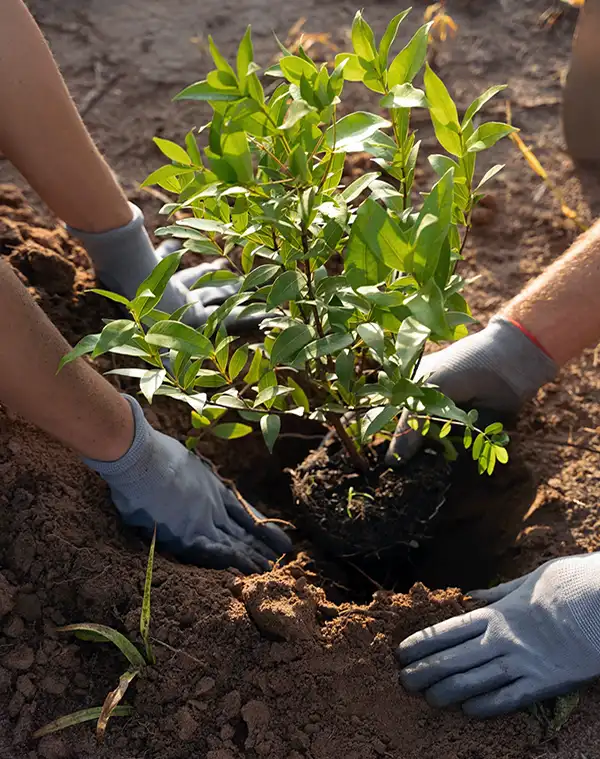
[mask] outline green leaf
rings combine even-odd
[[[85,722],[97,721],[102,713],[102,707],[98,706],[77,711],[59,718],[49,723],[32,734],[33,739],[39,739],[45,736]],[[111,717],[128,717],[132,715],[134,710],[132,706],[125,705],[115,706],[111,713]]]
[[[128,299],[121,295],[117,293],[101,289],[93,288],[92,289],[85,291],[94,293],[125,306],[125,307],[130,308],[131,303]]]
[[[99,636],[117,647],[133,666],[139,669],[144,669],[146,663],[142,655],[133,643],[132,643],[122,634],[114,629],[101,624],[87,623],[78,623],[56,628],[57,632],[90,633],[96,636]]]
[[[201,387],[217,388],[222,386],[228,384],[226,379],[222,374],[222,373],[215,370],[205,369],[197,369],[194,381],[194,386]]]
[[[169,165],[161,167],[153,172],[141,183],[140,188],[157,185],[166,190],[174,192],[180,192],[181,187],[177,177],[193,173],[193,169],[185,169],[177,166]]]
[[[472,119],[490,99],[500,92],[506,89],[508,85],[498,85],[490,88],[473,101],[465,113],[462,124],[462,128],[464,129]]]
[[[305,347],[296,358],[299,359],[301,355],[303,360],[313,359],[318,358],[324,355],[333,355],[338,351],[348,347],[354,342],[352,335],[347,333],[341,333],[337,334],[332,334],[319,339]]]
[[[424,64],[427,54],[429,32],[431,27],[431,22],[420,27],[411,40],[399,54],[395,58],[390,65],[388,73],[388,87],[392,88],[397,85],[412,82]]]
[[[214,101],[233,102],[242,98],[242,94],[238,91],[233,89],[230,90],[218,89],[212,86],[205,81],[200,81],[185,88],[172,99],[177,100]]]
[[[365,343],[374,351],[378,358],[383,359],[385,346],[385,338],[383,330],[378,323],[361,323],[356,330]]]
[[[472,430],[468,427],[466,427],[464,431],[463,438],[463,443],[465,450],[469,449],[472,443]]]
[[[217,69],[235,78],[235,73],[232,67],[220,52],[211,35],[208,35],[208,40],[211,56]]]
[[[240,292],[252,290],[262,286],[274,278],[281,270],[281,266],[274,264],[264,264],[251,271],[246,277],[241,287]]]
[[[430,114],[438,142],[450,153],[459,157],[462,153],[462,145],[458,120],[457,109],[444,84],[427,64],[424,78],[426,94],[429,105]]]
[[[487,474],[491,476],[495,468],[496,460],[496,452],[495,448],[489,444],[486,444],[487,464]]]
[[[489,436],[503,431],[503,424],[499,422],[496,422],[489,425],[484,429],[484,433]]]
[[[284,120],[279,128],[282,130],[288,130],[295,126],[300,120],[310,113],[316,112],[316,109],[304,100],[300,99],[301,100],[294,100],[288,109]],[[303,145],[300,143],[295,147],[300,149],[304,152]]]
[[[355,378],[354,363],[354,354],[348,350],[343,350],[336,358],[335,366],[336,374],[341,385],[349,392],[350,392],[352,384]]]
[[[446,422],[442,427],[439,433],[439,439],[443,439],[444,438],[450,433],[452,429],[452,425],[451,422]]]
[[[253,407],[256,408],[273,400],[278,397],[284,396],[289,394],[292,392],[292,388],[278,385],[267,387],[259,392],[254,400]]]
[[[328,128],[325,134],[326,144],[337,153],[344,152],[356,147],[375,134],[378,130],[387,128],[391,126],[391,122],[377,115],[365,112],[359,111],[343,117],[335,125]]]
[[[434,72],[429,65],[427,65],[424,77],[425,86],[430,109],[432,113],[441,124],[446,125],[452,125],[456,127],[458,132],[459,123],[456,106],[449,94],[447,89],[440,78]]]
[[[252,35],[250,27],[248,25],[238,48],[236,63],[237,65],[237,72],[241,89],[244,90],[250,67],[254,60],[254,52],[252,48]]]
[[[147,370],[140,379],[140,390],[150,404],[152,403],[153,397],[156,392],[161,386],[166,376],[166,371],[162,369]]]
[[[249,350],[248,346],[244,345],[236,350],[231,359],[229,366],[229,374],[231,379],[235,380],[245,367],[247,361]]]
[[[238,422],[233,422],[231,423],[226,423],[220,424],[211,429],[215,436],[222,439],[231,440],[243,437],[253,432],[252,427]]]
[[[302,407],[307,414],[310,410],[310,405],[306,393],[298,383],[293,378],[287,377],[288,386],[292,388],[291,398],[297,407]]]
[[[194,129],[192,129],[186,134],[185,141],[188,154],[192,162],[196,166],[202,166],[202,159],[196,140],[194,133]],[[162,210],[161,213],[165,213]]]
[[[405,269],[405,258],[409,250],[407,242],[399,226],[388,214],[386,210],[370,197],[359,207],[345,251],[345,270],[348,280],[354,289],[366,285],[376,285],[386,278],[391,267],[401,271]]]
[[[442,293],[434,280],[429,280],[417,293],[407,298],[405,304],[409,309],[412,315],[423,325],[429,329],[438,339],[447,337],[449,330],[445,314],[444,303],[444,298]]]
[[[475,439],[472,450],[472,457],[475,462],[480,458],[483,448],[485,441],[485,436],[480,432]]]
[[[169,320],[157,322],[146,334],[146,341],[151,345],[184,352],[193,358],[203,358],[211,355],[213,348],[212,344],[203,334],[184,324]]]
[[[227,412],[226,409],[214,406],[206,406],[201,415],[193,410],[191,415],[192,421],[192,425],[195,429],[199,429],[208,426],[222,417]]]
[[[374,60],[377,55],[377,50],[374,35],[371,28],[364,19],[360,10],[357,11],[353,22],[351,35],[354,51],[357,56],[369,62]]]
[[[260,377],[260,373],[262,361],[263,357],[260,349],[256,349],[248,372],[244,377],[244,381],[248,384],[252,385],[257,383]]]
[[[365,69],[360,65],[359,58],[355,53],[339,53],[335,59],[335,67],[338,68],[343,64],[342,74],[344,79],[347,81],[351,81],[362,82],[365,76]]]
[[[412,265],[407,267],[409,272],[422,284],[435,275],[443,244],[447,237],[452,220],[454,168],[450,168],[434,186],[423,204],[421,211],[415,225],[414,251],[412,255]]]
[[[414,88],[411,83],[405,83],[394,86],[391,90],[380,102],[381,107],[390,109],[397,108],[413,108],[417,107],[428,108],[428,103],[425,94],[422,90]]]
[[[493,450],[495,451],[495,455],[498,461],[502,464],[506,464],[509,460],[509,456],[507,451],[505,447],[499,446],[494,446]]]
[[[477,192],[480,188],[494,177],[504,168],[505,164],[497,164],[487,171],[473,192]]]
[[[318,73],[315,65],[298,56],[291,55],[280,58],[279,65],[286,79],[292,83],[299,85],[303,75],[309,82],[313,82]]]
[[[382,70],[387,68],[389,52],[390,49],[397,36],[399,27],[402,22],[410,12],[411,7],[395,16],[390,22],[381,40],[379,48],[379,63]]]
[[[156,664],[150,641],[151,605],[151,596],[154,558],[156,539],[156,525],[154,531],[149,551],[145,578],[144,589],[142,604],[142,610],[140,616],[140,631],[141,637],[144,643],[146,654],[146,659],[149,664]]]
[[[61,358],[57,371],[57,374],[64,366],[82,356],[93,352],[100,338],[100,333],[84,336],[71,351]]]
[[[396,338],[395,350],[397,356],[400,360],[402,368],[404,374],[408,374],[415,361],[420,354],[431,332],[429,328],[413,317],[408,317],[402,323]]]
[[[190,158],[185,150],[177,144],[169,140],[157,137],[153,137],[153,141],[164,155],[171,160],[184,165],[191,165],[191,161]]]
[[[115,347],[130,343],[137,330],[136,323],[130,320],[122,319],[108,323],[104,328],[91,354],[93,359],[103,354]]]
[[[362,194],[380,176],[380,172],[370,172],[360,176],[344,189],[341,194],[342,198],[348,203],[354,200]]]
[[[260,426],[265,442],[270,453],[273,453],[273,448],[279,434],[281,426],[281,421],[279,415],[263,415],[260,421]]]
[[[270,352],[270,358],[272,366],[279,366],[294,358],[298,352],[315,338],[315,332],[313,328],[303,324],[294,324],[283,331],[275,340]]]
[[[510,125],[498,122],[489,122],[479,126],[466,142],[466,150],[470,153],[479,152],[492,146],[502,138],[519,130]]]
[[[310,175],[306,153],[302,143],[298,143],[291,151],[288,162],[290,170],[295,177],[305,183],[310,182]]]
[[[267,304],[270,309],[274,308],[285,302],[297,300],[301,297],[307,285],[306,276],[298,270],[290,270],[283,273],[275,280],[267,300]]]
[[[220,285],[227,283],[231,284],[239,279],[239,276],[228,270],[216,270],[208,272],[200,277],[189,289],[194,290],[210,286]]]
[[[171,254],[160,260],[148,277],[141,282],[136,292],[136,296],[132,303],[131,309],[137,318],[140,319],[154,309],[159,303],[164,293],[171,278],[178,268],[184,252],[183,250]]]
[[[214,402],[221,406],[232,409],[240,410],[244,410],[248,408],[246,402],[236,394],[228,390],[217,396],[213,396]]]
[[[361,421],[361,426],[363,430],[361,436],[362,440],[365,441],[369,439],[388,424],[399,414],[402,409],[395,406],[383,406],[370,409],[365,415]]]
[[[221,142],[223,159],[234,169],[237,180],[240,184],[251,184],[254,180],[254,173],[251,154],[249,146],[248,138],[245,132],[237,131],[237,132],[223,134]]]

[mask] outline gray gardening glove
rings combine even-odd
[[[466,409],[491,410],[504,418],[516,415],[523,404],[533,396],[541,386],[555,377],[557,370],[557,364],[515,325],[501,316],[494,316],[484,330],[464,338],[436,353],[424,357],[419,366],[418,378],[429,376],[428,383],[435,385],[458,405]],[[413,431],[407,424],[409,414],[406,410],[401,417],[388,453],[387,461],[390,466],[411,459],[423,444],[423,436],[417,431]]]
[[[82,241],[91,258],[99,280],[109,289],[119,293],[130,299],[134,298],[139,284],[146,279],[161,259],[182,247],[176,239],[163,242],[155,251],[145,228],[142,211],[135,205],[130,203],[134,218],[123,227],[100,233],[87,232],[66,226],[69,232]],[[159,304],[159,308],[171,313],[187,303],[192,303],[183,320],[191,326],[198,327],[205,323],[212,312],[238,289],[238,285],[226,284],[216,287],[206,287],[193,292],[189,289],[202,275],[223,267],[227,263],[222,258],[215,264],[203,264],[180,271],[172,277]],[[242,309],[238,309],[228,317],[226,324],[233,331],[241,331],[254,328],[261,322],[262,315],[241,319],[236,318]]]
[[[125,396],[131,404],[135,423],[135,436],[129,451],[117,461],[107,462],[84,459],[85,463],[101,475],[109,485],[114,503],[126,523],[143,529],[150,535],[157,525],[157,543],[186,561],[215,568],[235,567],[246,573],[267,571],[271,563],[291,549],[291,541],[279,528],[271,524],[258,525],[230,491],[201,459],[176,440],[153,429],[147,421],[138,402],[129,396]],[[261,513],[254,511],[256,518],[261,519]]]
[[[402,669],[400,679],[405,688],[413,692],[423,692],[429,704],[439,708],[461,703],[464,714],[480,718],[496,716],[523,708],[535,702],[570,692],[579,686],[600,676],[600,553],[552,560],[526,576],[491,589],[472,592],[474,598],[491,603],[490,606],[451,619],[412,635],[400,644],[397,653]]]

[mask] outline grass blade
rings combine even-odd
[[[98,719],[96,731],[96,736],[99,743],[103,742],[106,729],[109,720],[118,708],[119,704],[131,683],[140,672],[137,670],[127,672],[120,677],[117,688],[108,693],[103,705]]]
[[[156,524],[149,552],[146,573],[143,598],[140,620],[140,633],[145,647],[146,659],[149,664],[155,664],[156,662],[152,649],[150,641],[151,603],[151,591],[156,535]]]
[[[66,715],[57,719],[41,728],[33,734],[32,738],[37,739],[52,733],[60,731],[69,727],[89,721],[94,721],[98,720],[102,712],[102,707],[92,707]],[[118,716],[123,717],[130,716],[133,712],[133,708],[130,706],[117,706],[112,712],[111,716]]]
[[[93,623],[77,623],[58,628],[57,632],[66,632],[81,633],[84,635],[102,638],[116,646],[136,669],[142,669],[146,663],[144,658],[137,648],[122,634],[110,627]]]

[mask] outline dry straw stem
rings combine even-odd
[[[586,232],[588,227],[579,216],[578,213],[569,206],[563,193],[560,189],[551,179],[531,148],[523,141],[518,132],[514,132],[508,135],[519,150],[534,173],[541,178],[554,197],[559,202],[562,214],[567,218],[574,222],[581,231]],[[512,111],[510,101],[506,100],[506,119],[508,124],[512,124]]]

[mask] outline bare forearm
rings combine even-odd
[[[2,306],[2,318],[0,322],[0,363],[4,369],[0,373],[0,402],[26,419],[85,456],[106,461],[119,459],[129,448],[133,435],[133,420],[128,402],[88,364],[81,360],[69,364],[57,375],[57,369],[60,359],[69,350],[69,346],[22,286],[8,265],[0,263],[0,302]]]
[[[600,220],[587,232],[577,239],[567,252],[527,287],[502,310],[503,315],[520,323],[536,337],[554,360],[560,365],[580,354],[583,349],[600,342]]]
[[[73,227],[91,232],[99,232],[124,226],[131,218],[131,212],[124,195],[108,166],[93,143],[74,105],[50,51],[36,23],[21,0],[0,0],[0,99],[3,115],[0,121],[0,149],[24,176],[35,190],[57,215]]]

